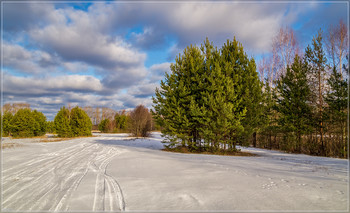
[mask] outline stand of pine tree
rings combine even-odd
[[[1,136],[11,136],[16,138],[23,137],[32,137],[45,135],[47,123],[46,122],[46,118],[43,113],[39,112],[36,110],[32,110],[26,107],[27,108],[22,108],[15,111],[10,111],[6,110],[1,116],[2,126]]]
[[[166,74],[166,80],[161,82],[161,88],[156,90],[156,97],[153,98],[155,111],[154,116],[159,125],[162,126],[162,133],[167,137],[168,148],[180,146],[186,147],[191,151],[195,152],[200,151],[208,151],[215,152],[219,150],[225,150],[236,151],[236,144],[245,144],[249,135],[253,134],[257,129],[262,111],[260,110],[262,102],[262,84],[259,79],[257,73],[254,59],[249,59],[243,49],[243,46],[235,39],[224,44],[221,49],[214,47],[207,38],[201,48],[192,45],[186,48],[183,53],[176,58],[176,63],[171,65],[172,74]]]
[[[226,43],[219,49],[207,40],[199,47],[190,45],[176,58],[175,63],[171,65],[171,73],[166,75],[160,87],[156,89],[156,95],[153,99],[154,107],[154,116],[158,125],[162,127],[162,133],[167,138],[163,141],[169,149],[185,149],[191,152],[216,152],[220,150],[236,151],[236,144],[241,145],[283,150],[283,151],[346,158],[348,154],[348,89],[348,78],[349,74],[348,61],[342,68],[347,72],[343,72],[335,66],[330,68],[323,48],[322,31],[313,38],[312,45],[307,47],[302,57],[296,52],[290,55],[294,60],[286,60],[291,62],[281,63],[276,67],[281,70],[276,74],[267,73],[267,78],[261,75],[259,80],[254,59],[248,57],[243,50],[243,46],[235,39]]]
[[[92,124],[90,119],[84,110],[83,110],[77,106],[70,110],[68,108],[62,107],[55,117],[54,121],[54,125],[56,132],[59,137],[68,137],[87,136],[91,136],[91,134]]]
[[[322,32],[321,31],[313,38],[312,45],[307,47],[303,59],[296,55],[293,64],[287,66],[286,73],[282,74],[279,79],[273,81],[274,85],[270,85],[267,79],[264,86],[264,113],[262,125],[258,132],[257,139],[255,146],[264,148],[284,150],[283,151],[344,158],[348,157],[348,95],[348,77],[349,75],[348,60],[347,56],[347,64],[343,64],[344,73],[338,67],[327,64],[327,59],[323,47],[323,43]]]

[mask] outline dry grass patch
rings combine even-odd
[[[163,151],[172,152],[182,153],[191,154],[200,154],[215,155],[234,156],[257,156],[259,155],[247,152],[237,151],[219,150],[214,152],[204,151],[193,151],[188,149],[188,147],[184,147],[180,146],[182,147],[168,148],[162,149]]]
[[[46,139],[41,139],[39,142],[45,143],[50,142],[58,142],[72,139],[70,138],[44,138]]]
[[[54,137],[46,137],[40,140],[39,142],[45,143],[50,142],[57,142],[71,140],[73,139],[84,138],[97,137],[95,136],[81,136],[77,137],[64,138]]]
[[[23,146],[23,145],[16,143],[3,143],[2,141],[1,146],[2,149],[13,148]]]
[[[37,136],[29,137],[19,137],[21,136],[17,137],[18,136],[14,137],[16,136],[9,136],[9,138],[14,139],[43,139],[48,137],[45,135],[41,136]]]

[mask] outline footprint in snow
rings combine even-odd
[[[264,189],[268,189],[269,191],[272,187],[277,188],[277,184],[272,181],[271,180],[269,184],[263,184],[262,187]]]
[[[339,190],[336,191],[336,192],[341,195],[342,194],[344,194],[344,192]]]

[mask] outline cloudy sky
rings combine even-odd
[[[194,44],[200,45],[206,37],[220,48],[225,40],[235,37],[243,44],[248,55],[259,59],[261,54],[270,52],[271,40],[279,28],[286,26],[292,27],[296,32],[300,44],[304,48],[320,28],[325,29],[330,24],[336,24],[341,19],[348,20],[349,5],[347,1],[328,2],[322,1],[303,2],[291,1],[232,2],[228,1],[218,2],[168,2],[112,2],[94,1],[87,3],[77,1],[26,2],[2,2],[2,93],[2,103],[27,102],[35,109],[43,112],[51,121],[61,106],[70,105],[101,107],[108,107],[116,110],[132,108],[141,103],[151,108],[155,88],[164,77],[164,73],[170,70],[169,66],[175,58],[187,45]]]

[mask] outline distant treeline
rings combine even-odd
[[[219,49],[212,44],[208,39],[199,47],[190,45],[176,58],[175,63],[171,65],[171,73],[166,75],[153,99],[156,119],[158,124],[163,128],[162,133],[168,138],[164,141],[171,147],[185,147],[193,151],[209,151],[213,152],[225,150],[236,151],[236,144],[282,150],[289,152],[304,153],[315,155],[341,157],[346,158],[348,154],[348,134],[347,129],[348,107],[348,84],[349,68],[347,27],[341,20],[337,26],[330,26],[324,34],[320,29],[305,50],[301,51],[293,31],[288,28],[282,28],[274,38],[272,44],[272,54],[263,57],[257,67],[254,58],[249,58],[243,49],[243,45],[235,39],[229,40]]]
[[[147,137],[150,131],[154,130],[158,130],[161,128],[155,125],[151,113],[146,107],[142,105],[138,105],[134,110],[128,112],[124,110],[114,113],[114,116],[104,117],[102,112],[102,117],[100,122],[98,125],[98,129],[102,132],[111,132],[118,133],[122,132],[131,133],[135,136],[140,137]]]
[[[101,132],[110,132],[108,133],[123,132],[130,133],[138,137],[145,137],[149,135],[149,131],[154,130],[157,128],[153,123],[151,112],[147,108],[142,105],[137,106],[134,110],[127,112],[124,110],[119,113],[104,107],[102,112],[108,111],[110,117],[106,117],[107,113],[99,113],[101,108],[95,108],[94,118],[89,116],[89,111],[85,111],[86,108],[81,108],[77,106],[72,109],[70,106],[61,108],[55,117],[53,121],[48,121],[42,112],[30,109],[30,105],[26,103],[8,103],[3,106],[1,115],[2,125],[2,136],[6,137],[11,136],[15,138],[24,137],[29,137],[42,136],[48,133],[54,133],[58,135],[58,137],[67,137],[90,136],[93,128],[93,121]],[[99,119],[96,119],[99,115]]]

